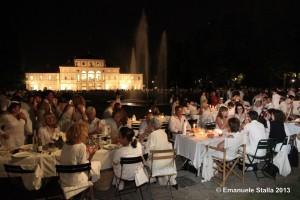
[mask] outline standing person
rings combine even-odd
[[[219,100],[218,96],[217,96],[215,91],[212,91],[210,97],[210,101],[212,106],[216,106],[219,102]]]
[[[113,112],[115,103],[117,103],[115,101],[111,101],[109,104],[109,106],[104,110],[103,115],[103,119],[110,118],[112,117]]]
[[[208,100],[206,96],[206,92],[204,91],[203,91],[200,97],[200,107],[204,102],[208,102]]]
[[[116,97],[115,102],[121,104],[121,96],[119,91],[117,89],[116,93]]]
[[[0,128],[1,126],[0,134],[1,142],[4,147],[8,149],[15,149],[25,144],[25,125],[27,120],[24,114],[20,111],[21,107],[21,103],[20,102],[12,101],[7,110],[8,112],[4,114],[0,117]]]
[[[180,105],[179,98],[177,97],[175,97],[175,100],[173,102],[171,112],[172,112],[171,115],[175,115],[175,110],[176,106],[179,106]]]

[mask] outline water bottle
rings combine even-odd
[[[184,120],[183,129],[182,131],[183,135],[186,135],[187,124],[186,120]]]

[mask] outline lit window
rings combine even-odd
[[[40,78],[41,81],[43,79],[41,75]]]
[[[94,80],[94,71],[88,71],[88,80]]]
[[[96,80],[100,80],[101,78],[101,73],[102,72],[98,71],[96,73]]]
[[[51,75],[49,75],[48,79],[51,80]]]
[[[30,76],[30,80],[33,80],[33,76]]]
[[[87,74],[86,71],[82,71],[81,79],[84,80],[88,79],[87,78]]]

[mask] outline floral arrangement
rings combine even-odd
[[[66,134],[65,133],[60,131],[61,132],[55,131],[52,137],[52,138],[54,141],[58,141],[60,137],[61,138],[62,138],[63,141],[66,142]]]

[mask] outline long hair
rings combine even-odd
[[[223,119],[223,117],[222,112],[227,111],[228,111],[228,108],[224,106],[221,106],[219,109],[217,116],[218,117],[219,117]]]
[[[135,137],[134,138],[135,134],[133,130],[133,129],[126,127],[122,127],[120,130],[120,134],[122,138],[126,138],[129,143],[131,143],[131,146],[134,148],[138,147],[137,146],[137,141]]]

